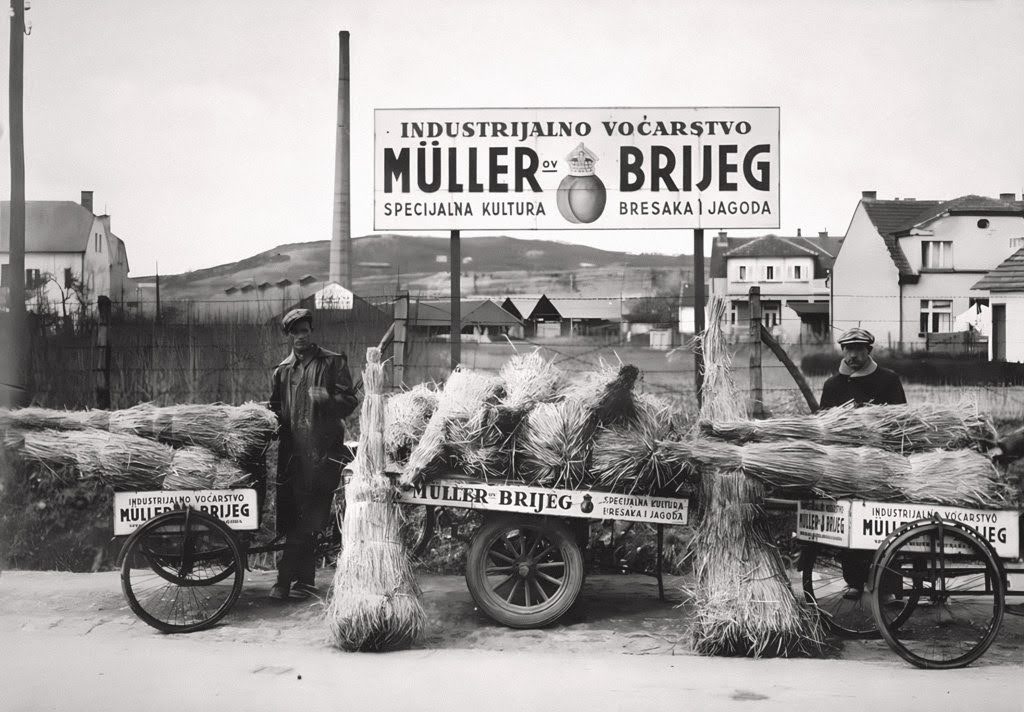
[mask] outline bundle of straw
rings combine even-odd
[[[174,451],[169,473],[164,477],[162,488],[166,490],[191,489],[228,489],[247,485],[250,477],[230,461],[218,458],[208,450],[198,447],[185,447]]]
[[[700,654],[751,657],[808,655],[819,652],[823,643],[823,633],[815,617],[796,600],[789,585],[781,558],[771,539],[760,504],[764,495],[761,485],[735,470],[719,470],[702,480],[703,517],[692,541],[694,580],[691,593],[696,603],[689,629],[694,649]]]
[[[510,466],[511,454],[505,447],[510,437],[502,430],[502,425],[509,425],[509,421],[503,421],[498,408],[489,404],[485,404],[468,419],[459,419],[450,421],[447,426],[447,444],[453,457],[453,465],[467,474],[479,477],[485,480],[505,476]]]
[[[218,404],[186,404],[161,407],[143,404],[127,409],[110,412],[109,427],[111,432],[129,433],[181,447],[194,445],[204,447],[219,455],[241,462],[263,453],[277,430],[278,425],[275,415],[263,405],[253,402],[249,402],[241,406]]]
[[[637,398],[637,421],[627,426],[602,427],[594,439],[591,472],[598,488],[611,491],[633,493],[649,493],[665,491],[669,486],[681,484],[680,479],[691,469],[686,462],[678,459],[665,443],[680,438],[682,434],[676,423],[672,406],[645,393]]]
[[[966,507],[995,508],[1005,505],[1009,496],[1009,485],[986,456],[971,450],[934,451],[906,456],[876,448],[818,444],[813,442],[785,441],[774,443],[750,443],[741,446],[714,440],[692,440],[684,442],[667,441],[665,445],[678,461],[705,468],[740,470],[764,483],[780,494],[834,498],[848,497],[872,500],[932,503]]]
[[[420,602],[409,556],[400,535],[401,515],[395,500],[394,487],[385,475],[383,369],[378,348],[368,349],[363,379],[365,394],[361,414],[360,442],[350,483],[346,487],[346,514],[343,524],[344,547],[338,561],[326,613],[334,644],[345,651],[384,651],[409,646],[421,633],[425,624],[425,614]]]
[[[669,459],[680,456],[683,464],[700,465],[700,511],[690,550],[695,572],[693,595],[696,608],[689,627],[694,647],[701,654],[759,656],[771,654],[785,656],[816,652],[823,637],[815,617],[804,610],[792,593],[780,559],[770,539],[761,505],[765,488],[737,468],[742,462],[733,452],[705,453],[702,442],[665,441]],[[730,376],[731,361],[721,326],[725,308],[724,300],[716,299],[711,302],[709,325],[702,338],[704,365],[701,418],[715,422],[740,419],[746,416],[745,402]]]
[[[166,475],[170,473],[174,452],[170,447],[133,436],[88,429],[70,431],[48,430],[26,430],[18,432],[24,442],[15,454],[21,461],[62,484],[75,479],[96,479],[120,491],[159,489]]]
[[[30,407],[28,408],[12,409],[0,408],[0,430],[5,429],[36,430],[43,429],[66,430],[81,430],[89,428],[95,428],[106,429],[109,412],[100,410],[72,411]]]
[[[391,396],[386,400],[384,438],[386,455],[389,463],[403,464],[407,461],[412,450],[421,437],[433,412],[437,406],[438,394],[426,384],[419,384],[413,388]]]
[[[411,487],[424,475],[429,468],[445,456],[448,429],[453,422],[469,420],[482,409],[497,404],[502,394],[501,382],[497,378],[458,367],[450,376],[438,397],[438,405],[427,424],[419,441],[410,455],[401,479],[402,486]]]
[[[553,401],[558,397],[563,378],[562,374],[551,361],[544,359],[539,348],[525,354],[517,354],[504,364],[499,372],[499,376],[503,383],[505,392],[500,404],[502,410],[508,413],[522,415],[540,403]]]
[[[904,453],[936,449],[987,448],[998,438],[992,421],[970,406],[952,407],[935,404],[909,404],[856,407],[852,404],[826,410],[813,415],[781,417],[758,421],[745,419],[737,420],[702,421],[699,426],[704,435],[735,442],[771,442],[783,440],[807,440],[828,445],[864,445]]]
[[[558,403],[542,403],[530,412],[525,421],[522,436],[519,440],[520,457],[517,461],[519,473],[529,482],[543,486],[558,488],[575,488],[585,484],[588,474],[588,465],[596,424],[593,414],[580,400],[568,399]]]

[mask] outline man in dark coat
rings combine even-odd
[[[860,328],[853,328],[843,333],[838,340],[842,350],[842,360],[839,367],[839,373],[829,378],[824,384],[820,404],[821,409],[836,407],[852,401],[857,407],[865,405],[902,404],[907,402],[899,376],[894,372],[879,366],[871,357],[874,340],[872,333]],[[843,594],[845,599],[859,600],[867,580],[873,551],[847,550],[843,556],[843,574],[847,587]]]
[[[281,424],[277,472],[277,529],[287,537],[278,568],[278,578],[270,593],[270,597],[278,600],[307,598],[319,592],[315,587],[314,534],[327,526],[330,520],[333,493],[339,484],[341,471],[348,458],[343,419],[352,413],[358,403],[345,355],[334,353],[316,345],[312,339],[313,324],[311,311],[304,309],[293,309],[285,315],[281,323],[293,351],[273,372],[270,406]]]

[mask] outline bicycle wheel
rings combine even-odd
[[[990,548],[968,530],[951,522],[926,522],[894,538],[881,553],[875,575],[876,582],[884,576],[899,579],[902,590],[915,590],[920,598],[907,619],[894,624],[893,615],[881,601],[886,589],[876,583],[872,600],[873,611],[884,639],[903,659],[919,667],[929,669],[948,669],[966,666],[980,657],[996,637],[1004,612],[1004,574],[1000,563]]]
[[[469,591],[481,610],[496,622],[515,628],[537,628],[553,623],[572,608],[581,590],[583,581],[583,560],[573,533],[561,522],[547,518],[528,516],[505,516],[488,520],[476,533],[467,556],[466,578]]]
[[[805,600],[816,609],[827,628],[837,635],[850,638],[878,638],[880,633],[871,608],[870,594],[866,592],[856,599],[851,600],[844,597],[847,584],[844,577],[842,559],[847,550],[813,544],[805,544],[800,554],[799,565]],[[898,596],[889,606],[892,613],[892,625],[897,627],[907,619],[917,601],[912,591]]]
[[[233,532],[220,520],[204,513],[189,509],[165,513],[149,521],[129,537],[124,548],[121,569],[122,590],[133,612],[146,623],[163,632],[171,633],[192,632],[211,626],[223,617],[239,597],[244,577],[243,554]]]

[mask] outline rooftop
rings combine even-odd
[[[984,290],[994,292],[1013,292],[1024,291],[1024,248],[1021,248],[999,265],[973,286],[971,290]]]

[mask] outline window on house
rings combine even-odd
[[[767,281],[774,281],[776,278],[776,270],[774,265],[768,265],[764,267],[764,279]]]
[[[747,267],[744,265],[740,265],[738,268],[738,277],[739,281],[746,281],[747,277]]]
[[[729,320],[729,324],[733,326],[737,324],[738,318],[738,306],[736,302],[731,302],[730,305]]]
[[[781,309],[779,304],[767,304],[763,306],[762,315],[762,320],[765,326],[770,329],[778,325],[781,319]]]
[[[922,244],[922,267],[926,269],[952,269],[952,241],[924,241]]]
[[[30,268],[25,270],[25,289],[33,289],[40,285],[41,281],[40,269],[32,269]]]
[[[921,334],[948,332],[952,330],[952,300],[930,300],[924,299],[920,301],[921,306],[920,317],[920,330]]]
[[[802,265],[793,265],[791,268],[791,278],[796,281],[801,281],[803,278],[803,270]]]
[[[985,229],[989,227],[990,221],[987,219],[982,218],[977,221],[977,227],[980,229]]]
[[[0,266],[0,287],[9,287],[10,273],[10,264],[4,264]]]
[[[1013,250],[1017,250],[1024,247],[1024,237],[1015,237],[1009,239],[1009,247]]]
[[[70,289],[73,285],[74,279],[73,272],[71,268],[64,268],[64,290]]]

